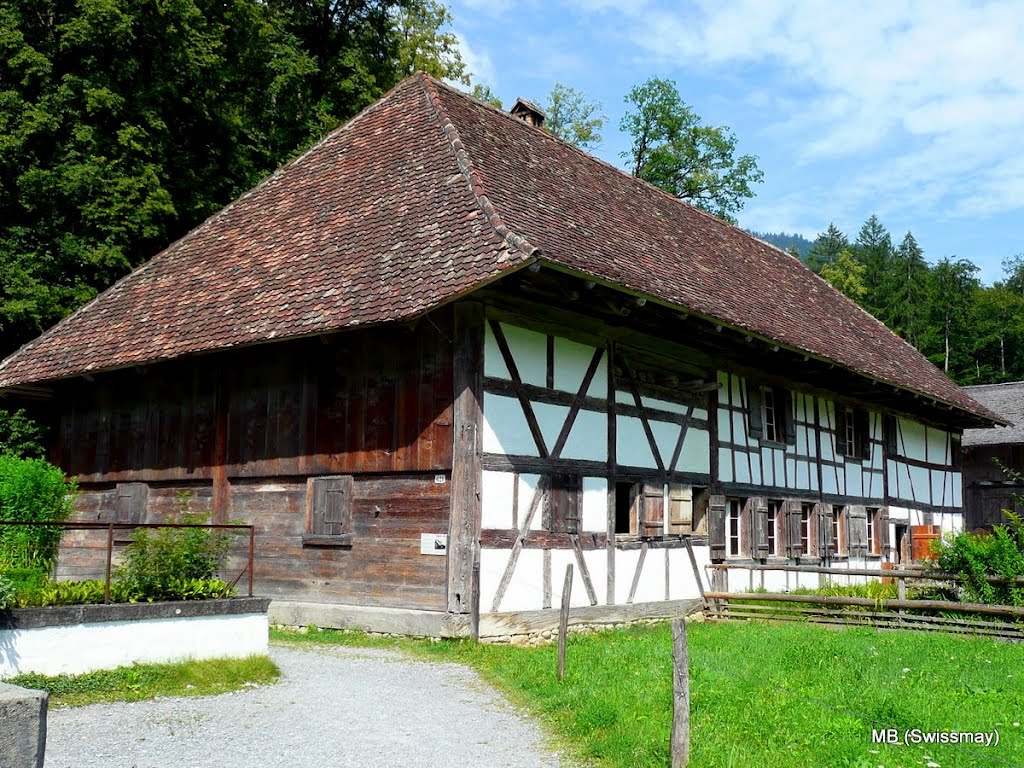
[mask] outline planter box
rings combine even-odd
[[[267,610],[270,600],[265,598],[230,598],[213,600],[103,605],[60,606],[40,608],[13,609],[0,613],[0,679],[31,672],[48,675],[78,674],[140,662],[162,663],[196,659],[241,657],[268,653],[268,631]]]

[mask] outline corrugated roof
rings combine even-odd
[[[0,364],[0,388],[161,360],[199,352],[406,318],[423,313],[537,258],[691,311],[987,419],[996,419],[910,346],[788,254],[594,158],[540,130],[421,74],[403,81],[390,94],[86,306]]]
[[[1010,382],[999,384],[970,386],[964,388],[972,398],[1004,418],[1011,426],[982,429],[965,429],[962,443],[965,447],[1002,444],[1024,444],[1024,382]]]

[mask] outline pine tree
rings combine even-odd
[[[846,235],[839,230],[834,223],[830,223],[826,231],[818,235],[810,250],[807,261],[808,266],[816,272],[821,272],[822,267],[833,262],[839,254],[848,249],[850,245]]]

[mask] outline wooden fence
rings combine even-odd
[[[891,629],[895,628],[979,635],[1017,641],[1024,640],[1024,607],[925,599],[907,599],[907,583],[924,584],[950,584],[963,581],[958,575],[919,568],[893,569],[851,568],[847,569],[811,566],[742,564],[723,564],[707,565],[708,570],[728,573],[729,570],[768,571],[821,574],[831,576],[873,576],[897,582],[897,599],[885,599],[807,594],[752,592],[730,592],[725,578],[725,591],[711,591],[704,594],[706,616],[716,620],[742,620],[793,621],[831,625],[863,625]],[[1024,585],[1024,578],[1018,577],[1013,579],[991,576],[986,579],[991,583]]]

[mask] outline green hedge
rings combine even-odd
[[[71,517],[77,485],[73,480],[67,480],[60,469],[41,459],[25,459],[7,455],[0,457],[0,522],[65,522]],[[59,527],[30,527],[0,526],[0,570],[19,568],[37,569],[49,573],[55,565],[62,532]]]

